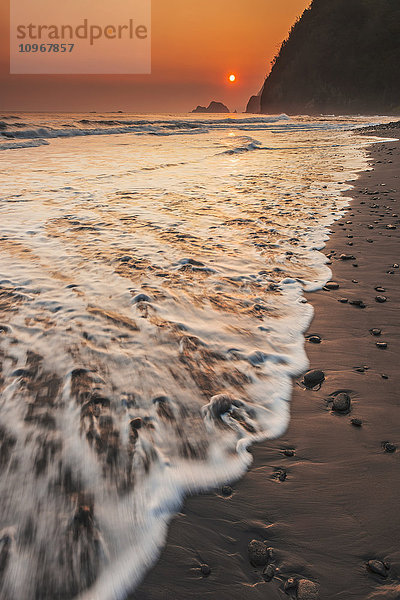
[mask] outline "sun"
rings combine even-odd
[[[232,73],[229,77],[229,81],[232,83],[234,83],[236,80],[236,76],[233,74]]]

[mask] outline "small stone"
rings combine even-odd
[[[373,328],[369,330],[372,335],[375,336],[380,336],[381,334],[381,329],[377,328]]]
[[[387,297],[380,295],[379,295],[375,297],[376,302],[381,303],[383,303],[387,301]]]
[[[366,307],[365,303],[361,300],[359,299],[355,299],[357,300],[352,300],[348,303],[350,303],[350,305],[359,307],[360,308],[364,308]]]
[[[362,420],[358,418],[352,418],[351,420],[351,424],[355,427],[361,427],[362,425]]]
[[[150,302],[151,300],[151,298],[147,295],[142,293],[137,295],[133,298],[133,302],[135,303],[146,302]]]
[[[374,288],[376,290],[374,291],[381,292],[385,292],[386,290],[385,288],[378,286]]]
[[[387,572],[388,570],[382,561],[376,560],[371,560],[367,562],[367,567],[372,573],[377,574],[385,578],[387,577]]]
[[[339,302],[344,304],[348,303],[348,299],[346,298],[342,298],[338,300]]]
[[[295,456],[295,450],[293,449],[285,449],[283,452],[283,454],[287,457],[291,457]]]
[[[141,418],[139,417],[135,417],[137,418],[133,418],[130,422],[130,426],[132,430],[137,430],[141,428],[143,424],[143,422]]]
[[[385,441],[387,442],[383,442],[382,445],[383,448],[386,453],[392,453],[396,452],[397,448],[393,443],[389,442]]]
[[[206,564],[201,564],[200,567],[201,575],[202,573],[203,577],[208,577],[211,573],[211,568]]]
[[[320,336],[314,334],[307,337],[308,342],[315,344],[320,344],[322,340]]]
[[[325,290],[335,290],[340,288],[338,287],[340,287],[338,283],[333,281],[329,281],[331,282],[327,282],[324,287]]]
[[[223,496],[228,497],[232,495],[233,494],[233,490],[231,486],[227,485],[226,485],[222,487],[221,491]]]
[[[341,254],[339,257],[340,260],[345,261],[355,260],[356,258],[352,255],[345,254]]]
[[[285,582],[284,587],[284,591],[289,591],[295,589],[297,585],[297,582],[295,578],[291,577]]]
[[[339,412],[345,412],[349,411],[351,404],[351,399],[350,397],[347,393],[343,392],[338,394],[333,398],[333,405],[332,407],[334,411]]]
[[[325,379],[325,375],[323,371],[319,370],[312,370],[307,372],[304,376],[304,378],[303,382],[306,388],[311,389],[317,386],[322,384],[322,383]]]
[[[273,566],[271,565],[267,565],[263,571],[263,577],[266,582],[270,581],[274,578],[275,572],[275,570]]]
[[[381,377],[386,380],[390,378],[389,377],[387,374],[381,374]]]
[[[387,343],[385,342],[376,342],[376,347],[380,349],[387,349]]]
[[[266,566],[268,559],[268,550],[265,543],[254,539],[248,543],[248,548],[249,560],[253,566]]]
[[[297,600],[319,600],[319,586],[315,583],[309,580],[305,579],[298,580],[297,595]]]

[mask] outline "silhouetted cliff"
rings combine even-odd
[[[344,114],[367,113],[400,113],[400,0],[314,0],[292,28],[288,39],[284,41],[261,93],[261,113],[340,113]]]

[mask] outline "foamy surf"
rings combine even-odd
[[[340,196],[346,181],[366,165],[363,138],[357,139],[345,131],[352,123],[264,118],[210,119],[194,121],[202,133],[194,137],[180,125],[194,119],[159,118],[143,125],[140,135],[115,136],[114,123],[104,125],[104,136],[55,137],[41,148],[21,148],[7,155],[2,167],[0,294],[1,427],[0,495],[1,595],[5,600],[55,599],[120,600],[134,588],[162,551],[169,522],[188,494],[211,489],[240,477],[252,462],[247,447],[256,441],[279,437],[289,424],[292,377],[308,368],[303,335],[314,313],[302,294],[320,288],[331,275],[321,252],[330,224],[341,215],[347,200]],[[158,121],[184,133],[164,136],[162,142],[144,130]],[[67,124],[68,116],[41,117],[42,122],[29,131]],[[257,140],[242,133],[257,126]],[[21,116],[21,131],[30,117]],[[250,151],[267,147],[269,152]]]

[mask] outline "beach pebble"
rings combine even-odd
[[[265,581],[270,581],[274,578],[275,572],[275,568],[271,565],[267,565],[263,571],[263,577]]]
[[[202,573],[203,577],[208,577],[211,573],[211,568],[206,564],[201,564],[200,567],[201,575]]]
[[[389,442],[385,441],[387,442],[383,442],[382,445],[383,448],[386,453],[392,453],[396,452],[397,448],[393,443]]]
[[[133,298],[133,302],[135,303],[144,302],[150,302],[151,300],[151,298],[147,295],[142,293],[137,295]]]
[[[376,302],[381,303],[383,303],[387,301],[387,297],[380,295],[379,295],[375,297]]]
[[[222,487],[221,491],[223,496],[228,497],[232,495],[233,491],[232,487],[228,485],[226,485]]]
[[[374,291],[380,292],[381,292],[381,293],[386,291],[386,289],[382,287],[378,286],[374,288],[376,290]]]
[[[308,336],[307,339],[310,343],[316,344],[320,344],[322,340],[320,336],[315,334]]]
[[[350,397],[347,393],[343,392],[338,394],[333,398],[333,405],[332,407],[334,411],[339,412],[346,412],[350,409],[351,403],[351,399]]]
[[[386,349],[387,347],[387,343],[385,342],[376,342],[376,344],[377,348],[382,349]]]
[[[380,336],[381,334],[381,329],[377,328],[373,328],[369,330],[372,335],[375,336]]]
[[[329,290],[335,290],[340,288],[338,287],[340,287],[338,283],[333,281],[330,281],[329,283],[328,281],[324,287],[324,289]]]
[[[348,303],[350,303],[350,305],[357,306],[360,308],[364,308],[366,307],[365,303],[361,300],[359,299],[355,299],[357,300],[352,300]]]
[[[287,457],[291,457],[295,456],[295,450],[293,449],[285,449],[283,452],[283,454]]]
[[[345,304],[348,303],[348,298],[340,298],[338,301],[341,303]]]
[[[297,600],[319,600],[319,586],[315,583],[309,580],[305,579],[301,579],[298,581],[297,596]]]
[[[143,423],[142,419],[139,417],[135,417],[137,418],[133,418],[130,422],[130,425],[131,429],[136,430],[140,429],[142,427]]]
[[[322,383],[325,379],[325,375],[323,371],[319,370],[312,370],[307,372],[304,376],[303,382],[305,386],[309,389],[311,389],[317,386],[317,385],[321,385]]]
[[[254,539],[248,543],[248,553],[250,562],[254,566],[264,566],[267,564],[269,553],[268,555],[268,550],[264,542]]]
[[[231,396],[227,394],[217,394],[211,398],[210,405],[210,409],[212,413],[215,417],[219,417],[232,409],[232,406],[240,407],[242,403]]]
[[[339,256],[340,260],[344,261],[355,260],[355,257],[352,255],[344,254],[342,254]]]
[[[388,570],[383,562],[378,560],[369,560],[367,564],[368,569],[372,572],[372,573],[377,574],[385,578],[387,577],[387,572]]]
[[[362,425],[362,420],[358,418],[352,418],[351,420],[351,424],[356,427],[361,427]]]
[[[297,582],[295,578],[291,577],[289,578],[288,578],[284,585],[284,591],[286,592],[295,589],[297,585]]]

